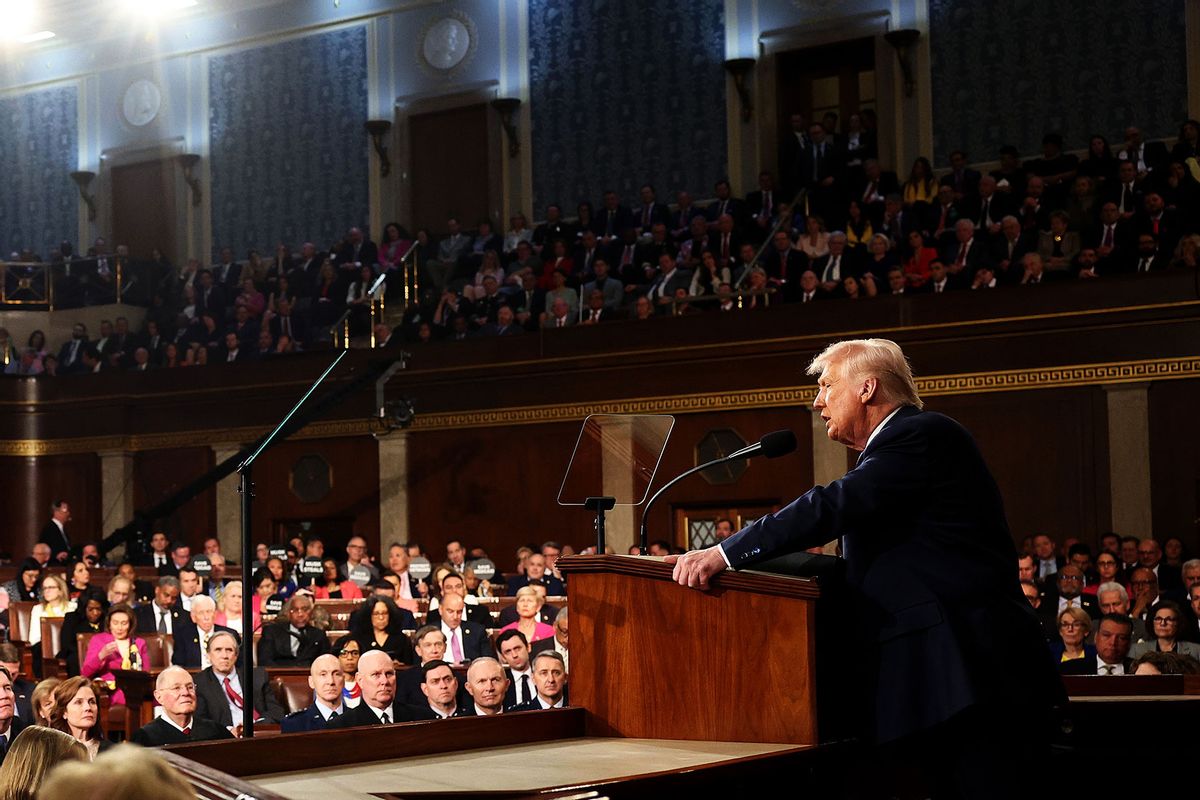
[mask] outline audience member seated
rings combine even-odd
[[[67,584],[60,574],[46,574],[41,580],[41,601],[32,608],[28,644],[33,648],[35,668],[40,666],[41,619],[46,618],[62,618],[76,609],[76,602],[69,600]]]
[[[523,587],[534,584],[539,584],[545,587],[549,596],[561,596],[566,594],[565,588],[561,581],[551,575],[546,574],[547,567],[545,557],[539,553],[532,553],[526,561],[526,570],[524,574],[510,577],[506,585],[506,595],[515,596],[517,591]]]
[[[235,736],[240,737],[244,714],[244,694],[237,670],[239,646],[237,638],[232,632],[218,631],[209,638],[207,644],[208,666],[195,676],[196,718],[213,722],[227,729]],[[271,687],[265,668],[255,667],[252,673],[255,721],[279,723],[285,714]]]
[[[304,594],[297,594],[285,603],[277,619],[271,624],[264,626],[257,650],[258,664],[263,667],[277,666],[304,667],[308,668],[317,656],[330,652],[330,647],[326,633],[310,624],[314,607],[312,598]]]
[[[94,764],[80,763],[64,763],[54,769],[37,792],[38,800],[73,800],[116,797],[126,800],[195,800],[196,794],[186,779],[164,759],[133,745],[119,745],[98,758]]]
[[[102,622],[109,607],[109,602],[104,592],[98,588],[92,587],[82,593],[76,602],[77,608],[64,617],[60,640],[61,648],[56,657],[65,661],[67,676],[79,676],[81,668],[77,644],[77,635],[81,633],[100,633],[102,629]],[[114,578],[113,581],[125,579]]]
[[[310,589],[315,599],[358,599],[363,597],[361,590],[357,584],[350,580],[341,578],[338,562],[334,557],[329,557],[322,560],[323,574],[319,580],[311,585]]]
[[[33,708],[31,702],[36,686],[33,682],[21,678],[20,652],[17,647],[9,642],[0,643],[0,667],[8,670],[12,683],[16,716],[27,725],[34,724]]]
[[[214,616],[214,623],[239,632],[242,630],[242,582],[234,580],[226,584],[220,602],[220,609]],[[258,631],[261,626],[260,613],[256,609],[253,613],[252,630]]]
[[[40,590],[43,565],[36,558],[30,557],[25,559],[17,566],[17,577],[4,583],[3,589],[11,602],[35,602],[39,599],[38,594]],[[49,551],[47,545],[40,545],[44,550]]]
[[[1200,663],[1195,658],[1178,653],[1149,651],[1134,661],[1134,675],[1189,675],[1200,674]]]
[[[30,703],[33,725],[50,726],[52,722],[56,700],[53,692],[63,681],[56,677],[50,677],[39,682],[30,696]]]
[[[1171,600],[1161,599],[1151,607],[1147,622],[1151,632],[1147,638],[1134,644],[1130,655],[1136,659],[1149,652],[1176,653],[1200,660],[1200,644],[1181,638],[1182,626],[1184,615],[1180,605]]]
[[[504,704],[505,709],[510,709],[519,704],[526,703],[533,699],[535,690],[530,659],[531,654],[527,640],[519,630],[510,629],[497,635],[496,640],[496,649],[505,666],[505,673],[508,683]]]
[[[1120,614],[1105,614],[1100,620],[1095,636],[1094,655],[1087,655],[1083,658],[1060,662],[1060,670],[1062,674],[1103,675],[1124,675],[1133,674],[1134,659],[1129,657],[1132,640],[1132,620],[1127,616]]]
[[[537,591],[541,602],[538,613],[538,619],[547,625],[553,625],[557,609],[544,603],[548,594],[545,586],[539,583],[528,584]],[[498,620],[500,627],[508,626],[518,621],[519,617],[515,604],[506,606],[501,610]]]
[[[204,669],[209,667],[209,643],[217,633],[222,632],[238,635],[235,630],[215,623],[215,602],[207,595],[197,595],[193,600],[190,615],[191,625],[186,629],[181,628],[174,638],[173,663],[189,669]]]
[[[96,634],[90,640],[81,669],[82,677],[101,680],[111,692],[112,705],[125,705],[126,700],[122,690],[117,689],[113,671],[117,669],[147,671],[146,658],[147,649],[144,639],[135,636],[134,612],[127,604],[110,606],[104,620],[104,632]]]
[[[440,590],[440,597],[444,597],[450,594],[456,594],[462,597],[465,603],[464,614],[467,621],[475,623],[485,628],[492,626],[492,618],[490,612],[479,604],[476,596],[468,594],[466,586],[466,577],[455,572],[449,572],[441,577]],[[430,600],[429,609],[426,618],[426,625],[441,626],[441,617],[439,612],[440,598],[436,597]],[[471,568],[465,566],[464,573]]]
[[[456,664],[463,663],[490,653],[491,647],[484,626],[463,620],[465,601],[461,595],[449,594],[442,598],[439,608],[440,620],[440,628],[447,641],[447,650],[451,662]]]
[[[446,652],[446,636],[439,628],[431,624],[427,624],[415,631],[412,637],[414,656],[412,664],[415,668],[401,671],[397,678],[397,698],[400,702],[412,705],[419,705],[425,701],[420,689],[423,673],[420,667],[431,662],[444,660]]]
[[[58,686],[54,692],[55,706],[52,717],[51,727],[68,734],[85,747],[89,759],[94,761],[99,754],[115,745],[105,737],[100,721],[100,706],[96,691],[89,679],[77,676],[68,679]]]
[[[362,702],[336,719],[327,720],[326,729],[335,729],[380,724],[390,724],[437,718],[430,709],[401,703],[396,697],[396,670],[390,657],[382,651],[367,651],[362,654],[359,660],[356,681],[362,692]]]
[[[162,633],[182,637],[186,636],[191,625],[190,620],[184,613],[178,601],[180,593],[178,577],[164,576],[158,579],[155,589],[153,602],[135,608],[137,631],[141,633]]]
[[[162,708],[162,713],[157,719],[134,732],[131,742],[149,747],[198,741],[232,739],[234,735],[224,726],[194,715],[197,707],[196,687],[190,673],[181,667],[171,666],[163,670],[156,679],[154,698]]]
[[[425,698],[427,707],[434,718],[441,719],[467,715],[460,712],[458,700],[459,684],[451,665],[444,661],[432,661],[420,666],[421,678],[420,689]]]
[[[459,705],[456,716],[491,716],[501,714],[505,710],[507,694],[510,686],[504,670],[496,659],[489,657],[483,657],[473,661],[467,671],[466,688],[472,702]]]
[[[8,733],[6,752],[0,752],[0,797],[15,800],[29,800],[48,796],[45,792],[39,790],[44,784],[50,772],[70,762],[89,762],[87,751],[84,746],[66,733],[46,727],[32,726],[19,732],[12,731]],[[81,794],[75,797],[83,797],[87,795]]]
[[[1057,616],[1060,641],[1050,643],[1050,649],[1056,663],[1060,664],[1076,660],[1095,659],[1095,650],[1093,646],[1085,643],[1091,631],[1092,625],[1091,617],[1080,608],[1072,606],[1063,609]]]
[[[412,644],[402,630],[414,627],[412,613],[398,607],[389,597],[374,596],[368,599],[355,611],[350,620],[350,634],[358,644],[361,652],[376,650],[387,653],[393,660],[403,664],[409,664],[413,658]]]
[[[352,708],[358,705],[361,700],[361,688],[357,685],[356,676],[359,659],[362,652],[354,638],[348,634],[334,642],[331,653],[337,657],[342,674],[343,683],[342,696],[342,703],[347,708]]]
[[[1141,641],[1148,637],[1146,623],[1142,617],[1130,615],[1130,598],[1124,586],[1114,580],[1100,584],[1097,588],[1097,604],[1101,614],[1118,614],[1131,619],[1133,641]]]
[[[519,630],[530,643],[535,643],[543,639],[553,638],[555,630],[538,619],[538,614],[544,602],[533,586],[524,586],[517,591],[515,605],[519,619],[512,623],[501,628],[501,632],[514,629]]]
[[[540,710],[567,706],[567,672],[562,656],[552,649],[540,653],[533,657],[532,664],[536,695],[533,699],[526,703],[515,706],[510,710],[515,711]]]
[[[568,633],[569,628],[568,607],[563,605],[556,614],[553,626],[554,636],[531,642],[531,653],[535,655],[541,652],[552,650],[558,653],[563,659],[564,667],[569,668]]]
[[[311,666],[308,683],[314,694],[314,702],[306,708],[288,715],[281,721],[281,733],[290,733],[323,730],[328,722],[345,714],[348,709],[343,703],[344,678],[338,658],[331,654],[325,654],[316,658]]]

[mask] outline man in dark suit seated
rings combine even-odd
[[[492,649],[484,626],[477,624],[463,621],[465,602],[462,596],[455,594],[448,594],[443,598],[438,610],[440,615],[440,628],[447,640],[447,652],[452,663],[463,663],[492,653]]]
[[[434,714],[429,709],[403,704],[396,699],[396,671],[390,656],[380,650],[371,650],[361,654],[356,675],[357,683],[362,692],[362,702],[342,715],[326,722],[326,729],[337,729],[367,725],[388,724],[434,719]]]
[[[1068,607],[1082,608],[1093,621],[1101,616],[1094,595],[1082,593],[1084,577],[1082,571],[1073,564],[1066,564],[1060,569],[1055,578],[1053,590],[1048,590],[1045,595],[1039,612],[1057,623],[1058,616]]]
[[[778,554],[797,552],[840,538],[846,570],[848,624],[863,647],[845,664],[856,685],[873,687],[856,717],[862,738],[881,744],[863,755],[873,773],[853,772],[851,777],[887,781],[912,768],[946,796],[979,796],[979,787],[987,786],[991,797],[1017,797],[1044,778],[1034,774],[1050,760],[1048,712],[1067,699],[1035,616],[1022,594],[1013,565],[1018,561],[998,488],[970,432],[944,415],[924,412],[908,360],[894,341],[868,339],[836,342],[812,360],[807,372],[820,377],[813,407],[825,423],[829,438],[860,452],[856,465],[841,478],[816,487],[774,514],[766,515],[715,547],[666,558],[679,584],[705,590],[713,576],[727,569],[742,569]]]
[[[169,559],[167,563],[159,567],[159,575],[164,576],[170,576],[178,578],[180,570],[188,564],[191,558],[190,547],[186,543],[177,541],[170,545]]]
[[[16,713],[15,702],[15,695],[13,687],[13,677],[7,668],[0,667],[0,739],[3,739],[3,745],[0,749],[0,765],[4,763],[5,756],[15,738],[26,725]]]
[[[51,505],[51,518],[43,529],[37,542],[49,545],[51,549],[51,560],[63,565],[70,557],[71,545],[70,540],[65,531],[65,524],[71,520],[70,505],[64,500],[54,500]]]
[[[444,598],[451,594],[456,594],[463,598],[465,603],[468,596],[464,577],[458,573],[452,572],[442,578],[440,597]],[[487,608],[472,602],[464,605],[464,614],[467,621],[475,623],[484,628],[492,627],[492,617]],[[441,626],[441,616],[436,608],[429,610],[426,619],[426,625]]]
[[[288,715],[281,721],[281,733],[290,733],[323,730],[329,721],[336,719],[348,710],[343,704],[344,676],[338,658],[330,653],[315,658],[311,668],[308,682],[314,693],[314,702],[306,708]]]
[[[314,602],[310,596],[301,594],[292,596],[281,610],[279,617],[273,624],[264,626],[258,646],[258,665],[265,667],[272,666],[309,667],[317,656],[330,652],[330,645],[326,633],[311,625]]]
[[[505,694],[504,707],[510,709],[519,704],[532,700],[536,691],[534,687],[529,645],[524,634],[514,628],[497,635],[496,648],[505,665],[505,675],[508,681],[508,687]]]
[[[852,197],[858,201],[865,217],[869,218],[874,227],[878,228],[884,214],[887,197],[894,194],[899,195],[901,191],[896,173],[892,171],[883,171],[877,159],[867,159],[863,164],[863,178]]]
[[[137,606],[135,612],[138,633],[163,633],[182,638],[190,637],[192,624],[189,617],[185,615],[178,601],[180,590],[178,578],[168,576],[159,577],[154,590],[154,597],[151,603]]]
[[[1031,579],[1020,579],[1022,591],[1030,605],[1037,615],[1044,639],[1048,643],[1058,641],[1059,637],[1056,620],[1041,612],[1044,601],[1041,591],[1036,582]]]
[[[234,738],[230,731],[216,723],[193,716],[197,703],[196,688],[190,673],[181,667],[169,666],[157,676],[154,693],[155,700],[161,705],[163,712],[159,718],[136,731],[131,740],[134,744],[150,747],[199,741],[227,739]]]
[[[276,313],[269,322],[269,327],[273,340],[278,340],[281,335],[287,335],[293,341],[302,346],[308,343],[308,324],[303,315],[293,313],[292,302],[286,296],[279,298],[276,302]]]
[[[244,692],[237,672],[239,647],[237,637],[231,632],[222,631],[215,634],[208,640],[208,654],[211,665],[195,676],[196,709],[195,716],[222,726],[239,737],[244,715]],[[255,666],[252,674],[255,721],[279,723],[284,715],[284,710],[276,698],[265,669]]]
[[[1060,668],[1062,674],[1103,675],[1126,675],[1133,674],[1133,659],[1128,657],[1132,641],[1132,620],[1127,616],[1120,614],[1106,614],[1101,619],[1095,635],[1095,655],[1064,662]]]
[[[446,649],[446,636],[438,626],[430,622],[415,631],[412,637],[414,653],[414,668],[400,671],[397,676],[396,698],[401,704],[418,705],[425,701],[420,689],[423,673],[421,669],[426,663],[444,660]]]
[[[175,636],[172,663],[190,669],[200,669],[209,667],[208,646],[212,637],[221,632],[237,635],[232,629],[214,623],[216,606],[214,600],[208,595],[196,595],[191,601],[190,620],[192,624],[187,631],[182,630]]]
[[[529,585],[541,585],[545,587],[549,596],[561,596],[567,594],[561,581],[551,575],[547,575],[545,557],[539,553],[534,553],[528,557],[526,564],[526,573],[522,575],[515,575],[507,581],[505,593],[509,596],[514,596],[519,589]]]
[[[502,667],[496,659],[489,657],[483,657],[473,661],[468,669],[466,681],[466,689],[471,699],[470,703],[460,704],[456,716],[491,716],[501,714],[505,707],[509,682]]]
[[[160,568],[167,565],[170,560],[169,541],[165,533],[157,531],[152,534],[149,544],[151,551],[133,558],[132,563],[136,566],[146,566]]]
[[[15,645],[5,642],[0,645],[0,667],[8,671],[12,686],[14,698],[14,713],[19,720],[26,725],[34,724],[34,719],[30,702],[36,683],[20,678],[20,653]]]
[[[649,233],[656,224],[666,225],[670,218],[668,207],[664,204],[657,202],[655,189],[651,184],[644,184],[639,191],[639,195],[641,202],[632,215],[635,228],[639,236]]]
[[[426,700],[427,709],[435,718],[444,719],[460,715],[458,699],[459,691],[459,683],[453,670],[447,662],[439,660],[426,663],[420,669],[422,675],[420,689]]]
[[[514,706],[510,711],[526,711],[565,707],[567,703],[567,673],[562,656],[556,651],[544,651],[533,657],[532,664],[536,694],[534,698],[528,702]]]

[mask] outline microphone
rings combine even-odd
[[[797,448],[797,440],[793,431],[785,429],[766,434],[756,443],[742,448],[732,453],[689,469],[667,483],[654,494],[644,508],[640,528],[640,555],[647,555],[648,533],[647,524],[648,512],[657,499],[669,488],[683,479],[697,472],[723,463],[750,458],[761,455],[771,458],[787,455]]]

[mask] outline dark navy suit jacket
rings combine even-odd
[[[1025,601],[1015,574],[1016,553],[1006,522],[1000,493],[971,435],[951,418],[904,406],[876,435],[851,471],[826,486],[818,486],[773,515],[758,520],[721,544],[733,568],[747,567],[772,555],[800,551],[841,537],[847,570],[848,611],[858,644],[869,650],[855,661],[864,665],[865,733],[873,731],[879,741],[888,741],[932,727],[979,703],[1005,703],[1009,709],[1045,710],[1066,698],[1032,608]]]
[[[292,733],[324,730],[326,726],[325,719],[314,702],[309,707],[286,716],[281,723],[281,733]]]

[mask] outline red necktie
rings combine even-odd
[[[960,250],[956,261],[956,265],[961,266],[965,264],[965,262],[967,251],[967,246],[965,242],[960,246]]]
[[[1113,227],[1110,225],[1106,227],[1106,231],[1103,243],[1103,246],[1111,248],[1113,245]]]
[[[188,736],[190,736],[191,729],[190,726],[185,726],[182,730],[183,735]]]
[[[1157,219],[1152,220],[1153,227],[1153,231],[1156,236],[1159,235],[1160,219]]]
[[[241,709],[243,706],[243,697],[233,689],[231,683],[230,678],[227,676],[224,680],[224,688],[227,695],[230,700],[237,708]]]

